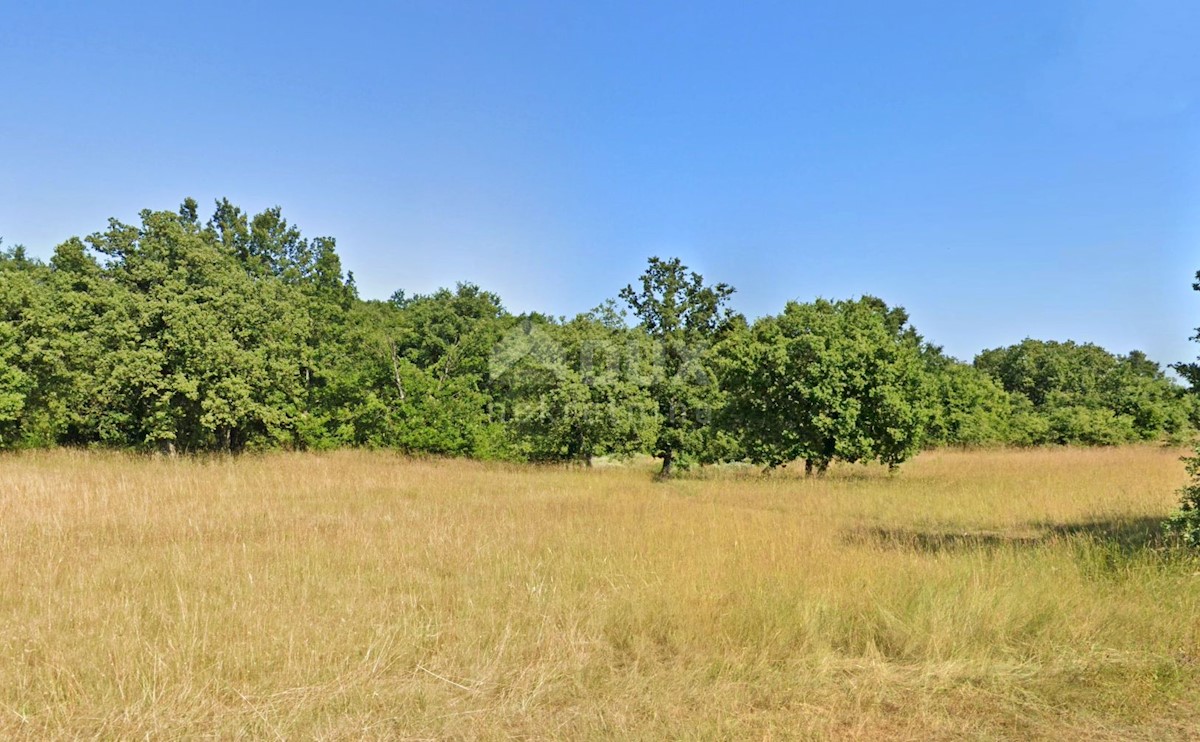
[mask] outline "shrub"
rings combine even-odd
[[[1169,517],[1165,525],[1168,532],[1178,536],[1184,544],[1190,547],[1200,547],[1200,449],[1197,449],[1197,455],[1184,459],[1190,479],[1189,483],[1179,490],[1181,499],[1179,509]]]

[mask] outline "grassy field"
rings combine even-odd
[[[1200,561],[1158,548],[1158,523],[1173,505],[1184,474],[1177,450],[1143,449],[925,453],[896,476],[861,467],[836,468],[824,481],[713,470],[671,483],[653,483],[649,468],[554,469],[408,459],[369,453],[305,454],[192,461],[62,452],[0,457],[0,738],[88,737],[351,738],[923,738],[1185,739],[1200,734]]]

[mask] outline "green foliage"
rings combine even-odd
[[[50,446],[69,436],[80,420],[89,398],[87,392],[94,375],[94,340],[84,334],[78,318],[102,299],[98,293],[90,297],[59,270],[64,261],[78,260],[80,281],[99,272],[99,265],[84,256],[82,243],[75,239],[64,245],[49,266],[26,258],[23,250],[18,247],[0,259],[0,352],[4,356],[1,374],[6,405],[0,443],[5,447]]]
[[[1008,424],[1009,435],[1006,443],[1017,446],[1027,446],[1044,445],[1052,440],[1050,419],[1040,411],[1025,397],[1019,394],[1011,394],[1012,414]]]
[[[1200,548],[1200,448],[1195,455],[1184,459],[1190,481],[1179,491],[1180,501],[1178,510],[1170,516],[1164,525],[1166,530],[1179,538],[1182,543],[1189,547]]]
[[[331,241],[317,240],[315,249],[293,229],[282,229],[276,244],[269,229],[252,240],[250,227],[226,201],[217,206],[230,222],[223,231],[199,225],[194,201],[188,200],[178,213],[144,211],[138,226],[111,221],[106,231],[59,245],[49,266],[22,266],[14,259],[5,262],[18,276],[4,281],[6,289],[20,288],[23,300],[4,292],[5,320],[0,337],[21,336],[20,370],[28,379],[19,434],[7,429],[4,444],[92,443],[188,451],[307,445],[306,435],[319,439],[309,423],[310,388],[319,382],[323,340],[336,330],[338,315],[354,299],[352,283],[342,281]],[[287,255],[286,270],[282,259],[265,262],[254,255]],[[255,244],[256,253],[240,252],[240,243]]]
[[[650,393],[650,380],[654,377],[653,348],[644,334],[627,328],[611,304],[562,324],[530,317],[520,321],[501,344],[494,359],[494,373],[504,385],[510,409],[510,427],[524,458],[590,462],[595,455],[624,456],[646,450],[656,441],[660,423],[657,405]]]
[[[38,286],[22,248],[18,247],[0,253],[0,446],[10,447],[21,441],[22,425],[26,412],[26,401],[32,391],[34,379],[25,369],[24,357],[26,349],[24,333],[26,316],[32,303],[38,299]]]
[[[627,285],[619,294],[640,321],[640,327],[657,345],[658,357],[654,374],[649,386],[651,396],[658,407],[660,422],[653,452],[662,462],[661,476],[670,476],[675,465],[686,467],[705,447],[705,433],[720,402],[720,391],[711,367],[710,348],[735,324],[733,314],[726,306],[735,289],[725,284],[706,285],[701,274],[689,270],[678,258],[668,260],[652,257],[637,286]]]
[[[1200,548],[1200,444],[1197,444],[1194,455],[1185,460],[1190,481],[1179,491],[1180,499],[1179,508],[1164,524],[1167,531],[1178,536],[1185,545],[1194,548]],[[1193,395],[1200,390],[1200,362],[1187,364],[1177,364],[1174,368],[1192,384]],[[1193,289],[1200,292],[1200,272],[1197,272]],[[1200,327],[1191,339],[1200,341]],[[1142,358],[1136,358],[1133,362],[1140,362]]]
[[[890,309],[876,298],[866,297],[856,301],[789,303],[781,316],[764,318],[722,345],[723,381],[728,393],[727,425],[740,432],[748,459],[773,467],[804,459],[807,471],[823,471],[834,458],[852,462],[875,459],[895,468],[918,449],[928,416],[928,381],[920,350],[920,337],[907,325],[907,317],[901,309]]]
[[[995,379],[1007,392],[1027,401],[1018,414],[1041,417],[1042,421],[1023,420],[1015,426],[1013,442],[1027,444],[1055,443],[1062,444],[1108,445],[1176,436],[1188,427],[1194,403],[1180,386],[1168,379],[1159,366],[1137,350],[1126,356],[1116,356],[1095,345],[1027,339],[1018,345],[984,351],[975,359],[975,367]]]
[[[352,310],[346,331],[345,353],[337,372],[338,381],[330,399],[329,412],[339,443],[394,448],[404,451],[450,455],[495,455],[487,377],[491,349],[498,341],[505,318],[497,297],[465,283],[454,292],[443,290],[429,296],[397,297],[391,302],[364,302]]]
[[[0,448],[70,445],[185,452],[359,446],[423,454],[567,462],[650,453],[662,460],[663,475],[694,462],[748,460],[775,467],[800,458],[819,470],[835,459],[900,464],[920,446],[1071,443],[1091,445],[1186,437],[1200,419],[1200,403],[1139,351],[1117,357],[1093,345],[1032,341],[983,352],[971,366],[946,357],[909,327],[907,313],[875,299],[788,305],[782,314],[749,324],[728,308],[732,287],[709,283],[675,259],[651,258],[640,280],[618,292],[638,324],[630,327],[614,301],[572,319],[509,315],[496,295],[468,283],[413,297],[398,290],[389,301],[361,300],[329,237],[307,238],[274,207],[253,215],[222,199],[205,222],[195,201],[187,198],[177,211],[142,211],[136,225],[111,220],[104,231],[60,243],[47,263],[29,258],[21,247],[0,251]],[[1200,363],[1174,367],[1185,379],[1200,380]]]
[[[984,351],[975,358],[975,367],[995,378],[1007,391],[1024,395],[1038,408],[1051,403],[1050,395],[1058,394],[1060,400],[1082,400],[1093,399],[1099,396],[1104,376],[1116,366],[1116,359],[1100,347],[1090,344],[1064,343],[1027,339],[1016,345]]]
[[[926,349],[926,361],[929,369],[932,403],[924,440],[925,445],[989,446],[1011,442],[1014,436],[1014,407],[1012,397],[989,376],[971,366],[943,356],[938,349]]]
[[[89,331],[108,352],[99,354],[95,394],[104,403],[96,413],[94,437],[108,443],[133,442],[165,450],[237,450],[247,446],[298,445],[294,421],[304,407],[304,349],[312,324],[301,292],[279,280],[263,280],[188,217],[165,212],[143,212],[139,228],[113,222],[108,231],[88,238],[93,249],[109,258],[99,281],[113,301]]]

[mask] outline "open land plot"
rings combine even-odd
[[[0,729],[2,737],[645,738],[996,738],[1185,739],[1200,731],[1200,560],[1160,547],[1159,526],[1185,476],[1178,449],[1133,448],[925,453],[893,477],[876,468],[840,467],[821,480],[720,469],[661,484],[642,466],[567,469],[404,458],[382,453],[289,454],[189,460],[61,451],[4,456],[0,463]]]

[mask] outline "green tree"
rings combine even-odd
[[[834,458],[852,462],[875,459],[895,468],[918,449],[929,412],[928,379],[920,351],[920,338],[908,325],[903,309],[891,309],[871,296],[856,301],[789,303],[781,316],[764,318],[722,347],[723,383],[729,396],[726,412],[743,439],[743,447],[750,460],[773,468],[803,458],[807,473],[823,472]]]
[[[650,394],[649,382],[653,377],[653,349],[644,334],[630,330],[611,303],[562,324],[536,317],[525,318],[509,332],[497,350],[492,379],[504,383],[509,407],[509,424],[524,457],[536,460],[582,461],[590,465],[593,456],[604,455],[624,456],[649,449],[658,437],[658,407]]]
[[[1159,366],[1137,350],[1119,357],[1094,344],[1027,339],[1016,345],[983,351],[975,360],[975,367],[995,379],[1005,390],[1029,402],[1018,406],[1024,419],[1017,427],[1027,432],[1023,439],[1016,442],[1104,445],[1181,435],[1189,425],[1189,419],[1195,407],[1183,388],[1168,378]],[[1042,417],[1042,422],[1031,421],[1030,416]]]
[[[929,374],[932,406],[924,438],[924,445],[985,446],[1011,442],[1013,408],[1011,395],[989,376],[970,365],[945,356],[938,348],[927,347],[923,353]]]
[[[99,276],[93,276],[87,290],[97,290],[106,302],[91,313],[97,319],[86,332],[98,345],[92,393],[97,408],[89,421],[94,437],[104,443],[143,445],[165,451],[238,450],[248,445],[298,445],[295,420],[304,413],[305,397],[302,380],[304,339],[310,334],[310,319],[299,291],[275,275],[256,275],[196,221],[194,204],[187,201],[179,213],[143,211],[138,227],[112,221],[107,231],[88,237],[90,248],[105,259]],[[62,264],[81,267],[85,277],[89,269],[72,244],[62,254]]]
[[[287,294],[287,312],[304,320],[296,329],[306,332],[289,334],[290,350],[299,356],[299,388],[282,403],[296,446],[323,448],[339,445],[339,439],[333,419],[342,401],[336,390],[341,387],[333,378],[337,366],[344,371],[348,314],[358,301],[353,275],[345,275],[332,237],[304,238],[298,228],[288,224],[277,206],[250,218],[226,199],[217,201],[213,216],[204,227],[204,237],[218,245],[258,283],[269,285],[272,291]],[[189,212],[187,203],[180,213]]]
[[[1098,399],[1103,379],[1116,365],[1116,359],[1104,349],[1090,343],[1078,344],[1072,341],[1062,342],[1027,339],[1016,345],[983,351],[975,359],[975,367],[995,378],[1007,391],[1024,395],[1036,406],[1041,407],[1051,402],[1052,395],[1060,395],[1060,400],[1079,402]]]
[[[103,358],[107,351],[104,341],[114,327],[109,323],[122,306],[122,294],[105,276],[104,269],[82,241],[74,237],[57,246],[51,259],[45,285],[47,300],[33,304],[26,316],[25,361],[36,382],[30,408],[33,414],[26,431],[26,439],[34,445],[95,443],[100,419],[106,407],[97,390]]]
[[[25,426],[30,398],[35,392],[36,378],[28,370],[28,345],[29,315],[43,300],[44,266],[27,258],[23,248],[18,246],[11,249],[0,251],[0,448],[8,448],[21,444],[25,435]]]
[[[1197,444],[1192,456],[1184,459],[1190,481],[1179,491],[1180,501],[1177,511],[1171,515],[1165,524],[1167,531],[1178,536],[1185,545],[1194,548],[1200,548],[1200,444]],[[1186,379],[1191,382],[1193,394],[1200,390],[1200,359],[1196,362],[1176,364],[1174,368]],[[1197,271],[1193,285],[1193,289],[1200,292],[1200,271]],[[1197,328],[1195,334],[1190,338],[1194,341],[1200,341],[1200,328]],[[1134,359],[1135,363],[1141,359]]]
[[[651,257],[637,287],[631,284],[620,291],[620,298],[630,306],[642,329],[658,346],[658,364],[649,390],[658,408],[661,421],[653,452],[662,462],[661,477],[671,476],[675,465],[686,466],[705,446],[704,430],[710,426],[714,410],[719,406],[720,394],[709,358],[711,348],[732,325],[733,314],[726,306],[735,289],[725,284],[706,285],[701,274],[691,271],[677,258],[667,260]]]
[[[496,295],[469,284],[461,284],[453,291],[441,289],[429,295],[408,296],[398,291],[389,302],[358,302],[348,313],[345,356],[339,360],[328,395],[332,403],[330,421],[337,440],[347,444],[395,448],[406,452],[488,457],[505,456],[504,426],[493,414],[489,364],[494,347],[511,321]]]
[[[1124,356],[1118,356],[1116,366],[1104,380],[1103,393],[1106,404],[1114,414],[1128,418],[1136,436],[1143,440],[1153,440],[1164,436],[1175,437],[1188,433],[1197,410],[1195,396],[1190,394],[1187,389],[1168,377],[1161,367],[1140,351],[1135,350]]]

